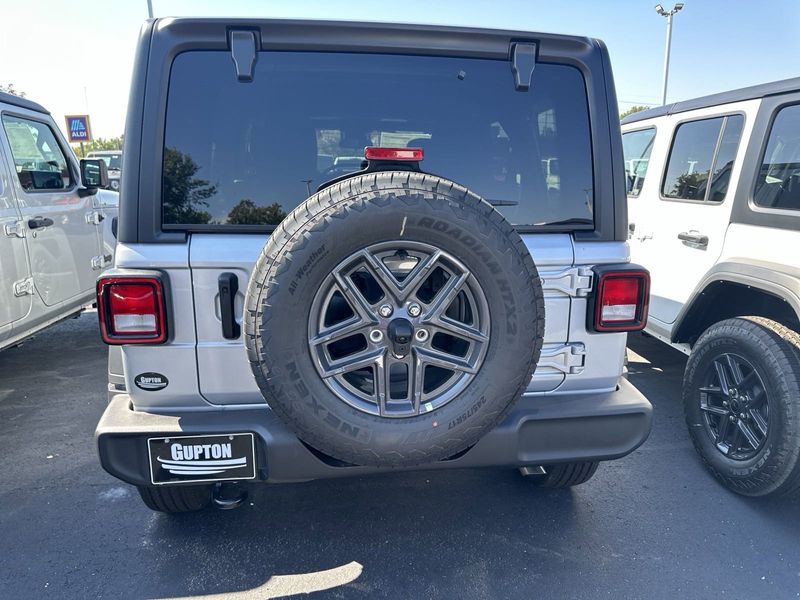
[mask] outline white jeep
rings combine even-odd
[[[652,271],[649,321],[645,331],[689,355],[683,386],[684,409],[691,437],[704,462],[724,485],[743,495],[789,494],[800,489],[800,271],[800,79],[792,79],[719,94],[636,113],[623,120],[622,128],[629,203],[631,257]]]
[[[62,320],[77,316],[94,301],[96,276],[111,265],[116,244],[114,235],[119,194],[102,188],[108,183],[108,173],[102,160],[84,159],[78,161],[47,109],[31,100],[0,92],[0,350],[17,345]]]

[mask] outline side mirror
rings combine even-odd
[[[101,159],[80,159],[80,172],[82,185],[89,190],[95,190],[108,187],[109,183],[108,170],[105,162]]]

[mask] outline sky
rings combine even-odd
[[[602,39],[609,48],[621,111],[634,104],[655,105],[660,103],[666,19],[657,15],[652,0],[407,0],[392,2],[384,0],[153,0],[154,16],[238,16],[386,21],[474,26],[586,35]],[[147,0],[0,0],[0,84],[11,84],[50,110],[63,130],[65,114],[90,114],[94,137],[114,137],[123,133],[129,85],[138,30],[147,16]],[[796,0],[684,0],[685,7],[674,19],[668,102],[800,75],[800,2]],[[673,2],[661,0],[667,9]]]

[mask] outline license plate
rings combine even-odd
[[[255,451],[254,436],[251,432],[230,434],[195,436],[180,436],[149,438],[148,443],[151,477],[151,481],[154,485],[174,483],[204,482],[255,479]]]

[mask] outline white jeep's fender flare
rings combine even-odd
[[[719,282],[729,282],[744,285],[764,292],[780,299],[789,304],[800,321],[800,268],[778,263],[742,258],[733,258],[714,265],[696,287],[691,296],[691,300],[684,305],[677,317],[671,331],[670,336],[672,343],[677,342],[683,325],[710,286]]]

